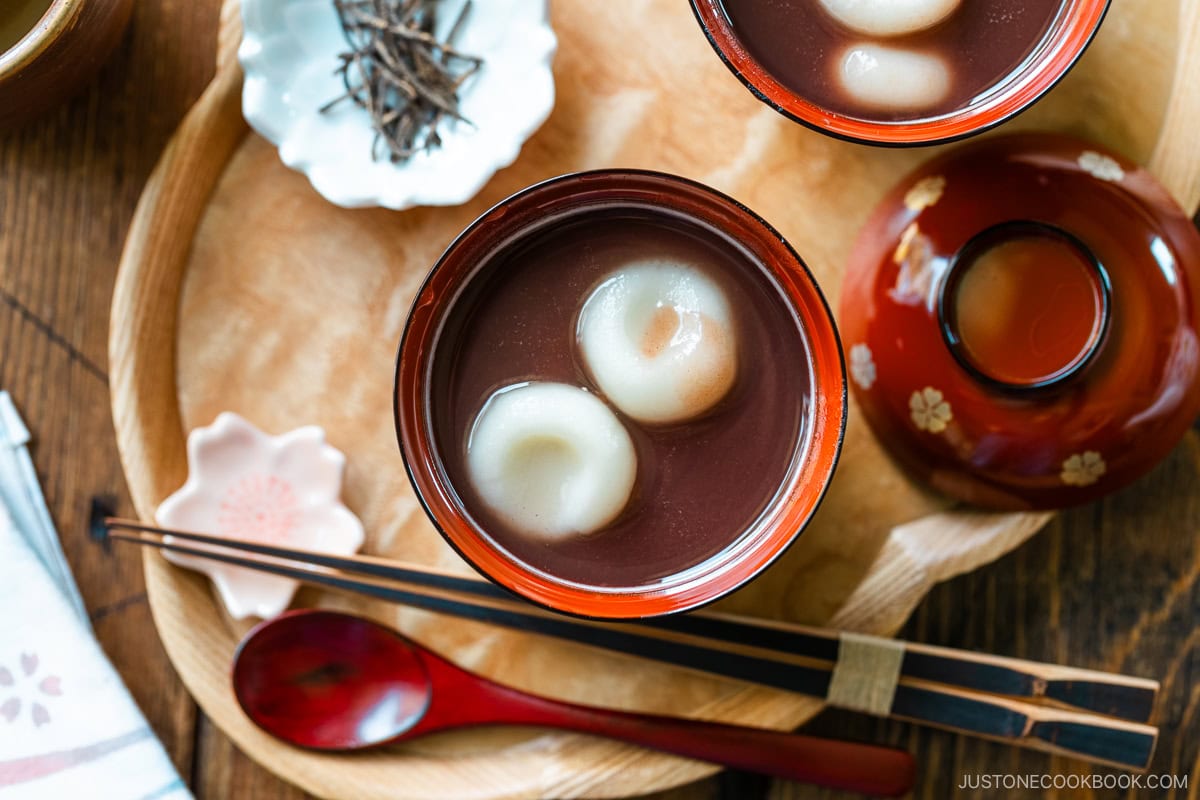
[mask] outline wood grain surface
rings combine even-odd
[[[83,95],[45,120],[0,135],[0,386],[12,392],[36,437],[35,462],[100,639],[198,797],[274,799],[305,796],[250,762],[196,711],[158,644],[145,600],[138,552],[107,549],[87,538],[86,519],[93,500],[131,514],[114,445],[109,409],[106,355],[108,310],[117,259],[135,203],[163,144],[212,76],[218,0],[143,0],[117,56]],[[1065,514],[1021,550],[988,567],[939,587],[921,606],[902,635],[921,641],[1162,678],[1165,693],[1156,718],[1164,730],[1153,771],[1189,776],[1190,791],[1077,790],[1057,793],[1063,797],[1191,797],[1200,778],[1200,637],[1192,624],[1200,605],[1200,552],[1195,531],[1200,515],[1200,445],[1193,436],[1162,466],[1135,487],[1100,504]],[[827,711],[808,730],[898,744],[916,751],[922,771],[917,797],[977,796],[953,790],[966,775],[1009,773],[1089,774],[1092,770],[1072,762],[909,726]],[[792,798],[820,796],[806,787],[766,782],[751,776],[727,774],[658,796],[662,798]],[[995,791],[990,796],[1021,796],[1020,792]]]

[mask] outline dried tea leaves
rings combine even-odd
[[[459,89],[482,67],[483,59],[457,51],[453,45],[472,6],[467,0],[444,40],[435,37],[437,13],[444,0],[334,0],[350,50],[340,55],[341,63],[337,70],[344,82],[345,92],[321,108],[324,113],[347,99],[369,112],[376,136],[372,146],[372,158],[378,160],[384,153],[394,164],[406,161],[416,153],[441,146],[439,127],[446,118],[467,122],[460,112]]]

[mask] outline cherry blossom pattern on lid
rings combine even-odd
[[[915,426],[920,430],[935,434],[941,433],[953,419],[953,415],[950,403],[945,400],[942,392],[932,387],[926,387],[921,390],[913,392],[909,400],[910,416]]]
[[[1060,476],[1064,484],[1079,487],[1086,487],[1095,483],[1107,472],[1107,466],[1101,454],[1095,451],[1087,451],[1072,455],[1063,462]]]
[[[1125,173],[1122,167],[1114,158],[1091,150],[1082,152],[1078,159],[1078,164],[1083,170],[1099,180],[1118,182],[1124,179]]]
[[[877,378],[877,372],[872,353],[868,345],[859,343],[851,347],[849,370],[851,376],[854,381],[862,390],[869,390]]]
[[[916,212],[935,206],[945,191],[946,181],[942,175],[925,177],[914,184],[905,194],[904,203],[909,210]]]

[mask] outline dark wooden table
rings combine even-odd
[[[107,548],[88,538],[87,516],[94,497],[132,513],[114,443],[105,370],[109,303],[122,242],[140,191],[168,137],[212,75],[219,0],[142,0],[119,52],[90,88],[49,118],[0,135],[0,387],[11,391],[36,437],[35,462],[99,639],[198,798],[280,800],[306,796],[245,757],[200,713],[182,686],[155,635],[142,580],[139,551]],[[902,635],[916,640],[1160,678],[1165,686],[1157,717],[1162,733],[1153,771],[1188,777],[1187,791],[1076,790],[1056,793],[1068,797],[1197,797],[1200,777],[1200,635],[1193,623],[1200,608],[1200,442],[1194,433],[1165,464],[1136,486],[1103,503],[1069,512],[1020,550],[989,567],[941,586],[923,603]],[[1022,774],[1089,775],[1093,770],[1077,763],[934,731],[829,711],[808,726],[816,732],[899,744],[919,755],[919,797],[977,796],[955,789],[967,774]],[[821,796],[806,787],[770,783],[752,776],[727,774],[658,798],[791,798]],[[1018,796],[1023,793],[997,789],[982,796]],[[1095,770],[1115,780],[1119,773]]]

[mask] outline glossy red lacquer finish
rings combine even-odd
[[[949,494],[979,505],[1010,509],[1063,507],[1090,501],[1130,483],[1160,461],[1185,433],[1200,410],[1200,339],[1196,330],[1200,305],[1200,236],[1177,204],[1145,170],[1095,145],[1047,133],[994,138],[958,149],[921,167],[887,195],[858,237],[846,274],[839,312],[853,390],[864,415],[888,449],[918,477]],[[1017,304],[981,293],[980,315],[996,316],[998,304],[1010,307],[1017,318],[998,322],[1012,331],[1011,348],[991,369],[955,354],[954,325],[940,312],[965,261],[955,256],[983,231],[1027,220],[1077,242],[1097,262],[1090,290],[1073,271],[1089,267],[1062,264],[1038,271],[1042,283],[1030,285],[1027,273],[1012,278],[1030,302]],[[996,375],[1019,374],[1020,352],[1045,339],[1033,328],[1046,325],[1069,333],[1072,343],[1057,354],[1065,369],[1039,387],[1004,384]],[[1026,377],[1046,369],[1048,353],[1039,353]]]
[[[833,319],[814,280],[796,253],[768,224],[735,201],[701,184],[661,173],[627,170],[609,170],[563,176],[532,187],[503,201],[470,225],[446,251],[417,295],[400,348],[396,378],[396,423],[408,473],[431,519],[453,547],[486,576],[536,603],[564,612],[590,617],[633,618],[683,611],[708,603],[740,586],[770,564],[798,536],[818,506],[835,468],[844,429],[846,402],[845,374]],[[721,231],[767,268],[796,314],[811,353],[812,384],[803,436],[786,488],[749,531],[729,530],[730,546],[707,561],[648,586],[616,589],[564,582],[529,568],[478,531],[442,468],[430,423],[428,380],[438,332],[461,288],[490,254],[553,217],[623,206],[637,206],[670,211]]]
[[[765,730],[675,718],[628,713],[570,704],[526,694],[469,673],[387,628],[366,619],[329,611],[294,611],[260,625],[243,640],[234,662],[233,684],[239,702],[250,718],[267,732],[294,745],[319,750],[353,750],[397,742],[433,732],[480,725],[507,724],[553,727],[604,736],[678,755],[785,778],[874,795],[897,796],[910,790],[915,769],[910,754],[894,749]]]
[[[1003,122],[1034,103],[1060,80],[1079,58],[1094,36],[1107,10],[1109,0],[1066,0],[1057,22],[1037,50],[1015,74],[1011,75],[997,91],[981,94],[978,101],[956,112],[928,119],[897,122],[860,119],[826,110],[784,86],[753,58],[737,37],[723,8],[722,0],[691,0],[693,9],[710,43],[727,66],[758,98],[786,116],[815,129],[838,137],[870,144],[908,146],[947,142],[973,135]]]

